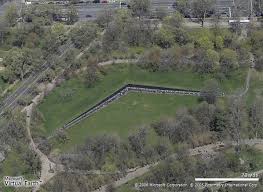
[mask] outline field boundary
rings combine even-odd
[[[201,93],[200,91],[188,89],[184,89],[165,87],[147,85],[133,84],[126,84],[113,93],[96,104],[67,123],[62,126],[62,128],[57,129],[54,133],[50,135],[47,139],[51,139],[52,138],[62,131],[66,130],[79,123],[83,120],[93,115],[93,114],[106,107],[112,102],[117,100],[130,92],[157,94],[163,94],[193,96],[199,96],[197,97],[207,94],[205,93]],[[217,93],[218,98],[225,95],[222,93]]]

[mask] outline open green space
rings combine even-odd
[[[44,117],[44,124],[41,129],[38,130],[38,133],[48,136],[56,129],[61,127],[65,123],[71,120],[71,119],[84,111],[115,91],[117,89],[128,83],[133,83],[149,85],[164,86],[200,90],[203,86],[205,81],[212,78],[210,75],[204,76],[189,71],[179,72],[172,71],[168,72],[154,72],[154,73],[143,70],[134,65],[126,65],[118,64],[106,68],[107,75],[103,76],[101,80],[92,88],[87,88],[83,79],[82,75],[64,82],[61,86],[57,88],[45,98],[45,100],[40,104],[39,108]],[[246,74],[246,70],[235,71],[230,80],[225,80],[221,82],[222,88],[227,92],[243,87]],[[165,104],[161,98],[155,97],[158,98],[155,102],[160,103],[160,106]],[[65,92],[71,92],[70,97],[65,98],[63,96]],[[120,119],[116,120],[116,127],[122,124],[118,124]],[[168,105],[167,111],[171,110]],[[102,122],[105,117],[100,118]],[[128,97],[128,100],[134,100]],[[110,109],[104,109],[107,111]],[[87,134],[89,132],[87,128]]]
[[[2,93],[7,86],[7,82],[6,84],[0,77],[0,92]],[[1,76],[1,72],[0,74]]]
[[[109,133],[118,135],[121,137],[128,137],[129,133],[133,132],[137,129],[148,125],[153,122],[162,119],[160,118],[172,117],[174,116],[178,107],[189,107],[196,104],[199,100],[195,97],[189,96],[159,95],[157,95],[134,93],[129,93],[129,94],[121,98],[117,101],[104,108],[89,118],[84,120],[79,124],[75,126],[68,130],[69,140],[66,144],[60,144],[59,148],[62,148],[62,150],[66,150],[75,145],[83,143],[87,137],[99,134],[105,134]],[[154,136],[150,140],[154,140]]]
[[[8,53],[8,51],[0,49],[0,58],[4,58]]]

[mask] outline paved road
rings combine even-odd
[[[96,19],[97,16],[106,9],[116,9],[120,7],[120,3],[103,4],[83,3],[81,4],[74,5],[77,9],[80,21],[81,20],[92,20]],[[239,5],[241,6],[237,6],[242,10],[244,9],[244,7],[248,6],[245,0],[216,0],[216,9],[220,11],[221,12],[226,12],[230,9],[233,10],[234,5]],[[152,9],[153,11],[157,9],[158,8],[162,8],[166,10],[166,11],[170,13],[175,10],[171,7],[175,1],[176,0],[152,0]],[[4,10],[10,3],[8,2],[4,4],[6,5],[0,6],[0,16],[3,16],[4,12]],[[242,11],[241,10],[242,16],[248,16],[247,12],[248,8],[244,11]],[[20,6],[20,0],[15,0],[17,5]],[[64,7],[63,10],[66,10],[67,8],[66,6],[60,5]],[[127,8],[127,6],[122,6],[123,8]],[[30,5],[33,6],[38,6],[36,5]],[[89,17],[86,16],[89,15]]]

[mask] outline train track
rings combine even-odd
[[[30,93],[31,91],[31,89],[38,81],[49,69],[51,65],[51,63],[47,61],[45,62],[44,62],[38,70],[37,70],[21,83],[21,85],[11,94],[2,101],[0,107],[0,117],[2,117],[4,113],[7,109],[13,109],[17,106],[17,102],[21,97]],[[74,46],[73,45],[72,43],[68,43],[64,45],[59,49],[60,54],[59,57],[59,58],[63,57],[67,50]]]

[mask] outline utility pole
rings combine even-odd
[[[233,17],[232,16],[231,11],[231,7],[228,7],[229,11],[229,18]]]

